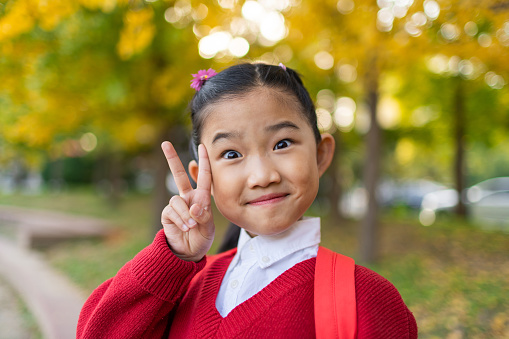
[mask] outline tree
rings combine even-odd
[[[22,150],[26,153],[48,154],[54,159],[67,156],[81,156],[87,152],[94,153],[112,168],[113,177],[117,177],[124,165],[125,154],[130,156],[142,152],[153,152],[153,163],[156,173],[154,225],[158,225],[162,204],[166,204],[169,198],[164,183],[168,169],[159,147],[161,141],[170,139],[182,150],[187,150],[188,119],[185,114],[187,104],[193,93],[189,86],[190,74],[201,68],[221,68],[246,55],[251,48],[253,54],[261,53],[284,36],[261,27],[263,20],[256,24],[250,24],[241,14],[242,6],[236,6],[235,1],[206,1],[194,3],[184,0],[174,2],[122,1],[114,2],[102,0],[34,2],[30,0],[10,0],[3,6],[0,18],[0,47],[3,53],[0,59],[0,71],[4,80],[0,86],[0,102],[2,109],[0,140],[4,149],[15,150],[9,154],[16,157]],[[281,12],[286,8],[271,8],[269,15],[273,29],[275,21],[284,27]]]
[[[369,109],[370,127],[366,136],[366,149],[364,167],[364,185],[367,190],[368,210],[361,228],[361,261],[374,261],[376,256],[377,218],[378,205],[377,190],[381,167],[381,154],[383,150],[380,107],[380,99],[390,94],[381,86],[386,76],[406,77],[405,71],[417,63],[423,63],[427,58],[442,52],[452,56],[460,54],[461,61],[478,58],[487,69],[482,72],[494,82],[501,81],[498,74],[492,71],[507,67],[505,63],[509,38],[509,25],[504,17],[504,7],[492,1],[485,1],[481,3],[455,2],[444,4],[431,0],[415,3],[409,2],[381,1],[377,2],[341,0],[337,1],[306,2],[289,16],[292,24],[306,29],[306,35],[297,29],[289,34],[288,41],[306,47],[299,56],[327,73],[332,82],[348,82],[351,72],[355,73],[358,79],[357,96],[365,101]],[[455,96],[456,136],[456,154],[455,167],[456,187],[460,192],[464,186],[464,125],[464,100],[463,85],[457,83]],[[473,27],[484,26],[488,31],[479,30],[473,33]],[[464,26],[466,34],[460,34],[459,27]],[[486,51],[479,50],[479,45],[485,45]],[[495,33],[498,40],[496,44],[492,37]]]

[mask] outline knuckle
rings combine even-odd
[[[203,168],[202,171],[202,173],[208,176],[211,175],[211,170],[208,168]]]
[[[181,218],[177,215],[173,215],[171,219],[174,224],[180,227],[183,225],[183,222]]]
[[[180,168],[176,169],[172,171],[175,178],[176,177],[181,177],[186,176],[187,178],[187,173],[184,168]]]
[[[175,205],[180,198],[181,200],[181,197],[177,195],[173,195],[175,196],[172,196],[169,202],[170,207],[171,206],[175,206]]]

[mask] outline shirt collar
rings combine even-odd
[[[318,245],[321,239],[320,228],[320,218],[316,217],[305,217],[296,222],[289,228],[280,234],[269,236],[262,235],[251,238],[245,230],[241,229],[237,248],[237,252],[240,260],[256,259],[260,268],[266,268],[289,255],[305,248]]]

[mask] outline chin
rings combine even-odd
[[[271,236],[275,236],[284,232],[290,228],[294,223],[293,221],[292,223],[275,226],[272,224],[265,227],[258,225],[256,226],[258,227],[243,227],[249,234],[254,235]]]

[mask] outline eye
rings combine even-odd
[[[239,152],[230,150],[222,153],[222,158],[227,159],[233,159],[240,158],[241,156],[241,154]]]
[[[275,147],[274,145],[274,150],[282,149],[288,147],[292,144],[292,141],[288,139],[284,139],[276,143]]]

